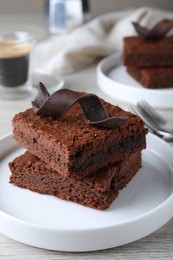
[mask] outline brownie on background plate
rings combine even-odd
[[[173,67],[169,67],[165,68],[161,67],[157,68],[152,67],[150,68],[139,68],[132,66],[128,66],[127,69],[127,71],[130,75],[144,86],[151,89],[154,88],[154,89],[167,88],[173,88]]]
[[[173,88],[173,79],[172,75],[173,69],[173,36],[171,36],[166,34],[172,29],[173,25],[173,20],[163,19],[157,23],[154,27],[150,29],[142,26],[135,22],[132,23],[134,27],[138,34],[138,36],[133,36],[125,37],[123,41],[124,45],[123,46],[122,63],[126,66],[128,74],[131,76],[143,86],[147,88],[154,89]]]
[[[166,37],[160,41],[146,40],[138,36],[130,36],[132,37],[128,37],[124,38],[124,48],[123,52],[122,61],[125,66],[135,66],[139,68],[148,67],[166,67],[170,66],[173,67],[173,36]]]

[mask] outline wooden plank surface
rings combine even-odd
[[[144,238],[135,242],[119,247],[106,250],[92,252],[74,253],[70,253],[54,251],[45,250],[32,247],[22,244],[6,237],[0,234],[0,259],[5,260],[39,260],[37,259],[46,260],[76,260],[80,259],[85,260],[112,260],[131,259],[135,260],[140,259],[173,259],[173,220],[172,220],[159,230],[151,235]]]

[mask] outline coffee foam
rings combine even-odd
[[[21,42],[23,43],[16,41],[0,41],[0,58],[14,58],[24,56],[28,54],[31,50],[31,44],[28,42]]]

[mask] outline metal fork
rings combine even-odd
[[[163,117],[152,107],[144,100],[143,100],[139,102],[138,102],[136,106],[145,116],[151,123],[155,127],[162,131],[168,132],[172,132],[173,134],[173,122],[169,122]]]
[[[146,114],[143,113],[143,109],[142,111],[139,106],[132,105],[128,105],[127,110],[137,115],[142,118],[145,123],[146,126],[148,127],[149,131],[163,139],[168,142],[173,142],[173,132],[165,131],[161,130],[154,125],[153,124],[149,118],[148,119],[148,115],[146,118]]]

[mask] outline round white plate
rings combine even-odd
[[[111,96],[124,102],[134,103],[134,104],[143,99],[147,100],[151,105],[157,108],[168,109],[173,107],[173,88],[165,89],[150,89],[144,88],[141,84],[136,81],[126,72],[126,68],[121,63],[120,54],[112,55],[104,59],[98,64],[97,69],[97,78],[98,86],[107,94]]]
[[[8,163],[25,151],[12,139],[11,135],[1,139],[0,144],[1,149],[0,152],[0,232],[5,235],[16,240],[29,245],[52,250],[71,251],[86,251],[99,250],[119,246],[139,239],[155,231],[167,222],[173,215],[173,149],[166,143],[150,133],[147,137],[147,147],[142,156],[143,166],[127,187],[122,190],[118,197],[106,211],[101,211],[89,208],[70,202],[64,201],[49,195],[42,195],[15,186],[9,183],[10,172],[8,168]]]

